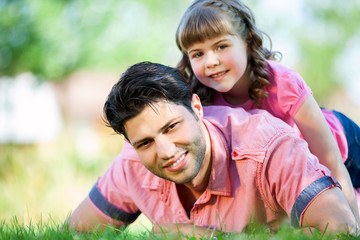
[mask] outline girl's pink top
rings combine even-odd
[[[270,81],[271,84],[266,86],[265,89],[269,94],[267,98],[263,99],[260,105],[260,109],[264,109],[271,113],[272,115],[281,119],[291,126],[302,136],[293,119],[294,116],[305,100],[312,92],[299,73],[274,61],[267,61],[268,65],[268,70],[271,74]],[[337,142],[344,162],[346,161],[348,154],[348,147],[346,138],[343,127],[340,121],[330,110],[322,109],[323,114],[329,125],[331,131]],[[217,92],[214,99],[214,105],[223,105],[233,107],[241,107],[246,110],[257,109],[256,105],[250,100],[241,105],[232,105],[226,102],[223,97],[222,94]]]

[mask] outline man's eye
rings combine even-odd
[[[136,148],[139,148],[137,149],[142,148],[149,146],[149,144],[152,142],[149,140],[145,140],[147,141],[144,141],[137,145]]]
[[[166,133],[167,132],[173,129],[177,126],[178,122],[172,124],[166,129]]]

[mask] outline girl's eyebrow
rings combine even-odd
[[[211,46],[215,46],[223,42],[225,42],[229,40],[229,39],[225,37],[221,39],[212,44]],[[190,53],[199,51],[202,49],[190,49],[192,50],[188,51],[188,54],[190,54]]]

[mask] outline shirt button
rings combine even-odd
[[[238,154],[235,150],[233,153],[233,157],[237,157],[238,155]]]

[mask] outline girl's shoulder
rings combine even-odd
[[[281,75],[279,76],[286,74],[298,74],[299,76],[299,73],[293,69],[286,66],[276,61],[270,60],[265,61],[267,62],[268,71],[276,75]]]
[[[306,83],[305,82],[299,73],[293,69],[290,68],[278,62],[270,60],[267,60],[267,70],[269,73],[269,79],[271,83],[271,85],[292,84],[298,84],[303,85]]]
[[[289,124],[292,120],[288,118],[292,118],[306,98],[311,93],[311,89],[309,87],[303,79],[298,72],[277,62],[272,61],[268,61],[268,67],[270,75],[269,80],[270,84],[266,86],[269,94],[265,101],[263,101],[262,107],[269,111],[274,115],[280,118]],[[271,111],[267,109],[268,107]]]

